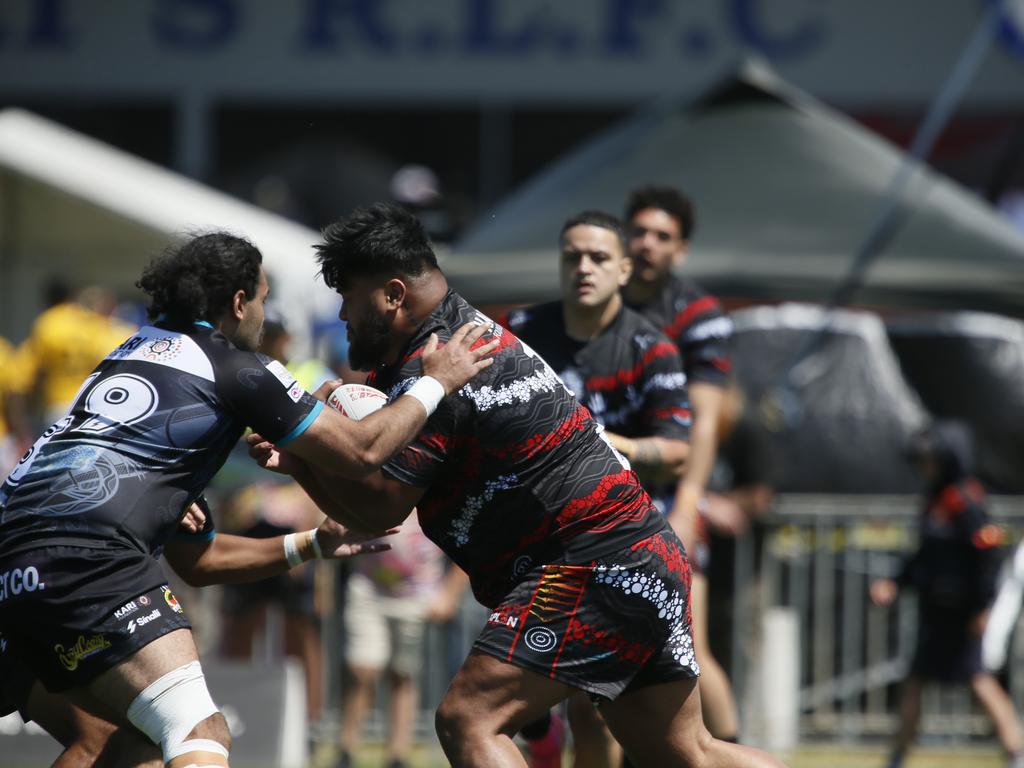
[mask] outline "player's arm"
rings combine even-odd
[[[359,421],[349,419],[329,408],[323,409],[309,427],[295,439],[283,446],[286,452],[300,458],[306,463],[335,474],[358,478],[367,477],[385,463],[419,433],[433,409],[414,394],[406,393],[391,404]],[[494,361],[486,356],[498,345],[497,339],[473,349],[474,345],[490,326],[466,324],[455,333],[447,344],[439,349],[436,336],[432,335],[422,354],[423,377],[431,377],[440,383],[445,396],[457,390]],[[325,399],[327,393],[318,390],[317,396]],[[286,463],[281,468],[291,473]]]
[[[333,559],[387,550],[391,546],[374,540],[386,535],[390,532],[367,533],[350,530],[333,520],[327,519],[316,529],[276,537],[260,539],[219,533],[208,539],[174,538],[164,548],[164,555],[174,571],[190,585],[199,587],[214,584],[253,581],[281,574],[300,563],[319,558]]]
[[[416,506],[426,489],[404,483],[391,477],[381,470],[359,479],[353,479],[305,464],[296,468],[292,475],[322,511],[331,518],[350,528],[365,531],[373,531],[393,528],[405,520]],[[273,447],[265,444],[251,447],[251,454],[261,463],[258,453]]]
[[[631,467],[639,473],[643,478],[655,481],[677,479],[681,476],[689,454],[689,446],[686,441],[655,436],[639,438],[626,437],[606,430],[605,433],[612,445],[630,461]]]
[[[690,453],[689,438],[691,415],[682,360],[675,344],[665,337],[652,337],[653,343],[644,347],[643,367],[639,387],[643,399],[641,405],[642,424],[639,431],[642,437],[628,437],[618,434],[606,432],[613,445],[629,459],[631,465],[645,481],[663,482],[677,480],[682,476]]]

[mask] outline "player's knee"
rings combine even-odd
[[[435,712],[435,729],[439,739],[444,744],[450,744],[464,742],[472,737],[474,726],[479,725],[480,720],[474,718],[468,703],[460,697],[453,695],[450,690],[445,696]]]
[[[164,762],[170,766],[198,764],[226,766],[230,739],[226,722],[215,706],[207,688],[200,664],[196,661],[179,667],[156,680],[140,693],[127,709],[128,720],[162,748]]]

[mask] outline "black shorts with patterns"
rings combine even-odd
[[[532,569],[493,611],[473,647],[500,659],[584,691],[597,699],[615,700],[622,692],[669,681],[700,676],[694,655],[689,600],[690,570],[682,545],[667,524],[659,532],[606,557],[582,565],[552,564]]]
[[[8,652],[26,665],[51,693],[87,684],[92,679],[160,637],[178,629],[192,627],[166,582],[166,577],[159,563],[148,555],[126,547],[96,549],[58,545],[22,552],[0,561],[0,630],[8,643]]]
[[[27,721],[26,707],[31,689],[35,682],[35,677],[14,655],[13,648],[4,636],[0,634],[0,717],[4,717],[16,711],[20,713],[23,719]]]

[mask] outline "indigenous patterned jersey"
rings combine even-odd
[[[280,363],[264,356],[240,350],[205,323],[183,332],[157,327],[144,327],[108,355],[82,384],[69,413],[50,427],[36,442],[0,488],[0,557],[37,547],[63,544],[102,548],[113,542],[155,555],[174,532],[184,511],[218,470],[248,424],[280,446],[300,435],[324,407],[303,389]]]
[[[499,321],[539,353],[575,395],[607,429],[627,437],[658,437],[686,440],[689,434],[690,414],[685,385],[686,379],[676,346],[640,315],[624,306],[610,325],[595,338],[587,341],[576,341],[566,334],[561,301],[514,311]]]
[[[383,468],[385,472],[401,482],[427,489],[418,506],[419,521],[425,533],[469,574],[476,598],[486,606],[494,607],[527,572],[541,563],[585,563],[657,532],[663,524],[635,476],[602,435],[598,424],[570,393],[544,360],[514,336],[450,291],[410,341],[401,363],[374,371],[367,383],[385,391],[391,401],[406,391],[420,376],[419,356],[432,331],[444,342],[466,322],[487,323],[500,342],[492,364],[456,394],[445,399],[413,443]]]
[[[682,355],[685,373],[690,384],[700,382],[724,387],[730,367],[728,347],[733,331],[732,321],[724,312],[718,300],[692,282],[673,275],[659,296],[645,306],[630,305],[677,344]]]

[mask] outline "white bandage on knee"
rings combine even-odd
[[[229,753],[221,744],[204,740],[186,740],[196,725],[218,712],[207,688],[200,663],[195,661],[170,671],[146,687],[128,707],[127,715],[130,722],[161,747],[165,763],[189,750],[181,750],[185,745],[198,743],[216,745],[219,750],[203,746],[200,751]]]

